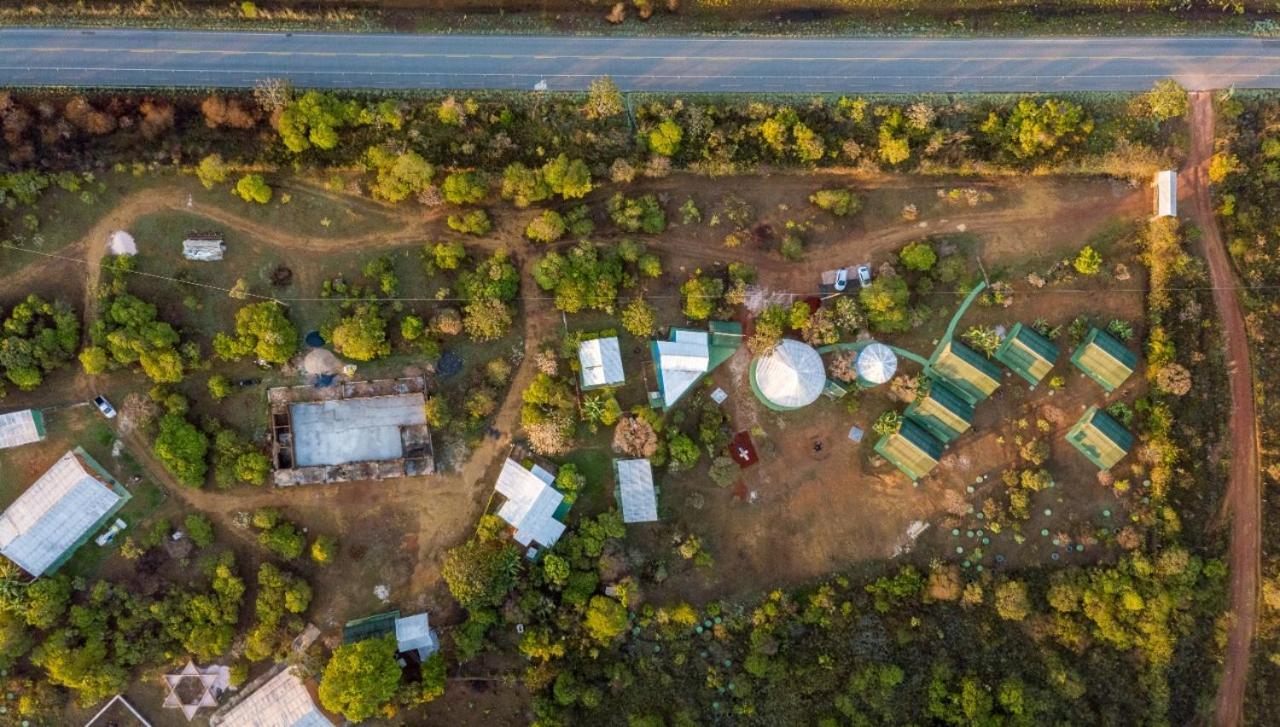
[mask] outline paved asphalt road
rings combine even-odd
[[[110,30],[0,29],[0,85],[153,87],[158,86],[249,87],[261,78],[282,77],[304,87],[443,88],[531,89],[543,81],[549,89],[583,89],[594,76],[611,75],[624,90],[720,92],[864,92],[1130,90],[1147,88],[1157,79],[1173,76],[1190,89],[1280,86],[1280,41],[1250,38],[895,39],[707,38],[387,35]]]

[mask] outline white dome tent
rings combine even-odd
[[[751,374],[753,389],[762,402],[771,408],[779,410],[789,410],[801,408],[814,402],[822,393],[826,384],[825,368],[820,356],[814,348],[798,340],[784,339],[774,350],[752,363]]]
[[[896,371],[898,362],[896,355],[890,347],[882,343],[874,342],[862,349],[856,358],[855,367],[857,375],[860,381],[873,386],[886,383],[891,380]]]
[[[109,254],[116,255],[124,255],[131,256],[136,255],[138,251],[136,243],[132,235],[125,231],[121,230],[116,230],[109,237],[107,245]]]

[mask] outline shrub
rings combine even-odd
[[[899,258],[903,265],[909,270],[924,272],[931,270],[937,262],[937,255],[930,243],[923,241],[908,243],[899,253]]]
[[[532,219],[526,227],[525,234],[528,238],[534,241],[548,243],[554,242],[564,236],[568,229],[564,219],[558,212],[547,210]]]
[[[461,233],[482,236],[490,231],[492,224],[488,214],[482,209],[473,209],[460,214],[448,215],[447,224],[451,229]]]
[[[235,193],[245,201],[266,204],[272,199],[273,191],[260,174],[249,174],[242,177],[235,186]]]
[[[1102,257],[1090,246],[1085,246],[1078,253],[1073,262],[1074,269],[1079,273],[1085,275],[1092,275],[1096,274],[1100,271],[1102,264]]]
[[[840,188],[819,190],[810,195],[809,200],[812,204],[837,216],[843,217],[855,214],[862,208],[862,200],[850,190]]]
[[[233,390],[231,383],[225,376],[218,374],[210,377],[207,382],[207,387],[212,398],[219,401],[231,394]]]

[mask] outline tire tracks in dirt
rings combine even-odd
[[[1215,148],[1215,122],[1212,97],[1207,91],[1191,94],[1191,154],[1181,180],[1192,202],[1191,215],[1200,228],[1213,291],[1213,298],[1223,324],[1231,409],[1229,428],[1231,463],[1224,508],[1231,513],[1231,534],[1228,558],[1230,570],[1230,620],[1223,670],[1216,698],[1214,723],[1223,727],[1242,725],[1249,664],[1257,620],[1261,554],[1261,505],[1257,419],[1253,389],[1253,372],[1242,306],[1235,290],[1238,284],[1214,213],[1207,170]]]

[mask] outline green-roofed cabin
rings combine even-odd
[[[1133,435],[1108,414],[1095,406],[1088,409],[1083,416],[1068,432],[1066,439],[1087,458],[1102,470],[1107,470],[1124,458],[1135,443]]]
[[[396,621],[400,616],[400,612],[396,610],[388,612],[376,614],[347,622],[343,629],[343,644],[351,644],[375,638],[394,633]]]
[[[909,419],[904,419],[896,432],[885,435],[874,445],[874,450],[914,481],[926,475],[936,466],[942,454],[944,445],[920,425]]]
[[[954,387],[941,380],[930,380],[928,393],[918,397],[905,409],[905,416],[920,425],[941,442],[949,443],[971,428],[974,411],[974,407]]]
[[[995,354],[996,359],[1034,386],[1039,384],[1052,369],[1059,354],[1057,346],[1032,328],[1017,322],[1003,341]]]
[[[976,403],[989,397],[1000,385],[1001,371],[994,363],[962,343],[952,340],[940,346],[930,364],[930,372],[937,378],[944,378],[971,403]]]
[[[1136,369],[1138,357],[1116,338],[1097,327],[1091,329],[1072,357],[1071,362],[1109,393],[1120,387]]]

